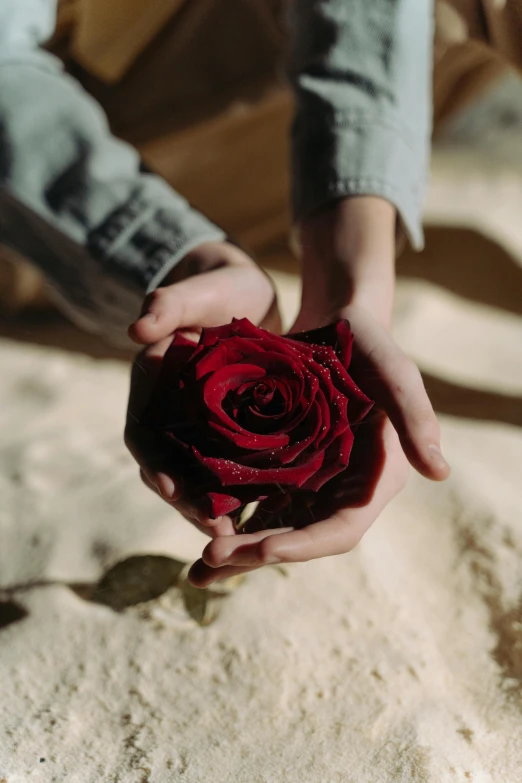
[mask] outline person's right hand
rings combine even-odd
[[[141,426],[141,418],[158,378],[163,358],[177,330],[187,330],[198,333],[202,327],[210,327],[229,323],[233,317],[247,317],[255,324],[274,331],[280,331],[280,322],[276,296],[271,280],[250,257],[238,248],[228,242],[210,242],[202,244],[185,257],[158,289],[146,298],[140,318],[129,327],[129,335],[137,343],[145,346],[136,358],[132,369],[125,438],[126,445],[140,466],[140,475],[145,484],[203,532],[214,537],[234,534],[235,530],[230,518],[210,519],[203,507],[185,494],[181,480],[172,474],[163,446],[146,427]]]

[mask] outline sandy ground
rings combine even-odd
[[[284,574],[273,568],[252,575],[221,601],[216,621],[203,628],[188,614],[177,586],[158,598],[120,611],[89,600],[91,588],[115,563],[134,554],[162,555],[183,560],[197,556],[203,539],[142,486],[121,441],[128,368],[124,362],[98,359],[4,338],[0,342],[0,364],[4,368],[0,394],[0,573],[3,603],[0,612],[1,719],[0,780],[69,783],[299,783],[518,783],[522,761],[522,568],[520,477],[522,446],[519,426],[504,424],[500,400],[509,399],[520,417],[522,403],[521,320],[516,314],[467,300],[427,281],[404,279],[398,288],[395,335],[428,372],[462,388],[479,389],[491,402],[487,421],[442,416],[444,447],[454,471],[446,485],[433,485],[414,475],[404,493],[387,509],[356,551],[348,555],[294,566]],[[294,277],[277,274],[286,311],[294,309],[298,291]],[[156,558],[142,577],[150,580],[163,561]]]
[[[522,765],[522,508],[521,490],[522,438],[522,266],[512,259],[522,257],[520,171],[498,161],[488,171],[481,149],[455,152],[450,146],[437,158],[427,212],[432,224],[424,256],[402,258],[394,327],[397,339],[420,364],[441,419],[444,448],[454,471],[448,483],[436,486],[413,474],[405,491],[389,506],[358,548],[347,556],[257,572],[223,596],[196,596],[187,590],[180,567],[199,553],[204,539],[142,486],[121,439],[129,366],[90,340],[58,326],[0,325],[0,701],[0,783],[451,783],[519,783]],[[297,279],[280,269],[276,274],[287,319],[296,308]],[[504,242],[505,251],[472,232],[477,227]],[[205,626],[199,624],[204,608],[215,621]]]

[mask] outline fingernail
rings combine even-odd
[[[271,556],[266,558],[265,558],[264,562],[268,565],[277,564],[281,563],[281,559],[279,557],[275,556]]]
[[[176,486],[174,482],[170,477],[165,474],[156,474],[156,484],[161,495],[165,500],[171,500],[175,498],[176,492]]]
[[[203,512],[199,513],[196,511],[197,516],[195,517],[199,523],[210,528],[214,527],[221,523],[224,517],[211,518],[209,516],[202,513]]]
[[[431,462],[434,467],[441,469],[449,469],[449,465],[443,455],[439,447],[435,444],[431,444],[428,448],[429,457]]]

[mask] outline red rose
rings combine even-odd
[[[197,346],[178,334],[164,357],[160,379],[143,419],[143,424],[162,433],[167,442],[172,473],[183,480],[189,495],[208,498],[210,516],[215,517],[230,513],[249,502],[301,490],[316,491],[347,467],[354,438],[353,429],[368,412],[373,404],[355,384],[348,373],[353,335],[346,320],[320,329],[283,337],[274,335],[242,319],[220,327],[204,329]]]

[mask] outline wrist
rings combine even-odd
[[[354,270],[359,262],[364,263],[367,269],[372,263],[372,259],[357,259],[352,266],[343,265],[338,267],[329,264],[328,270],[318,269],[310,264],[303,263],[303,284],[301,300],[301,311],[307,322],[311,322],[319,320],[328,321],[343,317],[349,317],[349,309],[358,308],[368,311],[383,327],[389,327],[391,321],[394,293],[394,274],[383,271],[375,275],[366,274],[358,275]]]
[[[368,309],[384,325],[389,325],[392,310],[395,276],[395,230],[396,216],[395,209],[388,201],[375,197],[355,197],[337,202],[302,223],[299,229],[303,281],[302,308],[310,313],[315,312],[329,318],[339,317],[344,309],[356,306]]]

